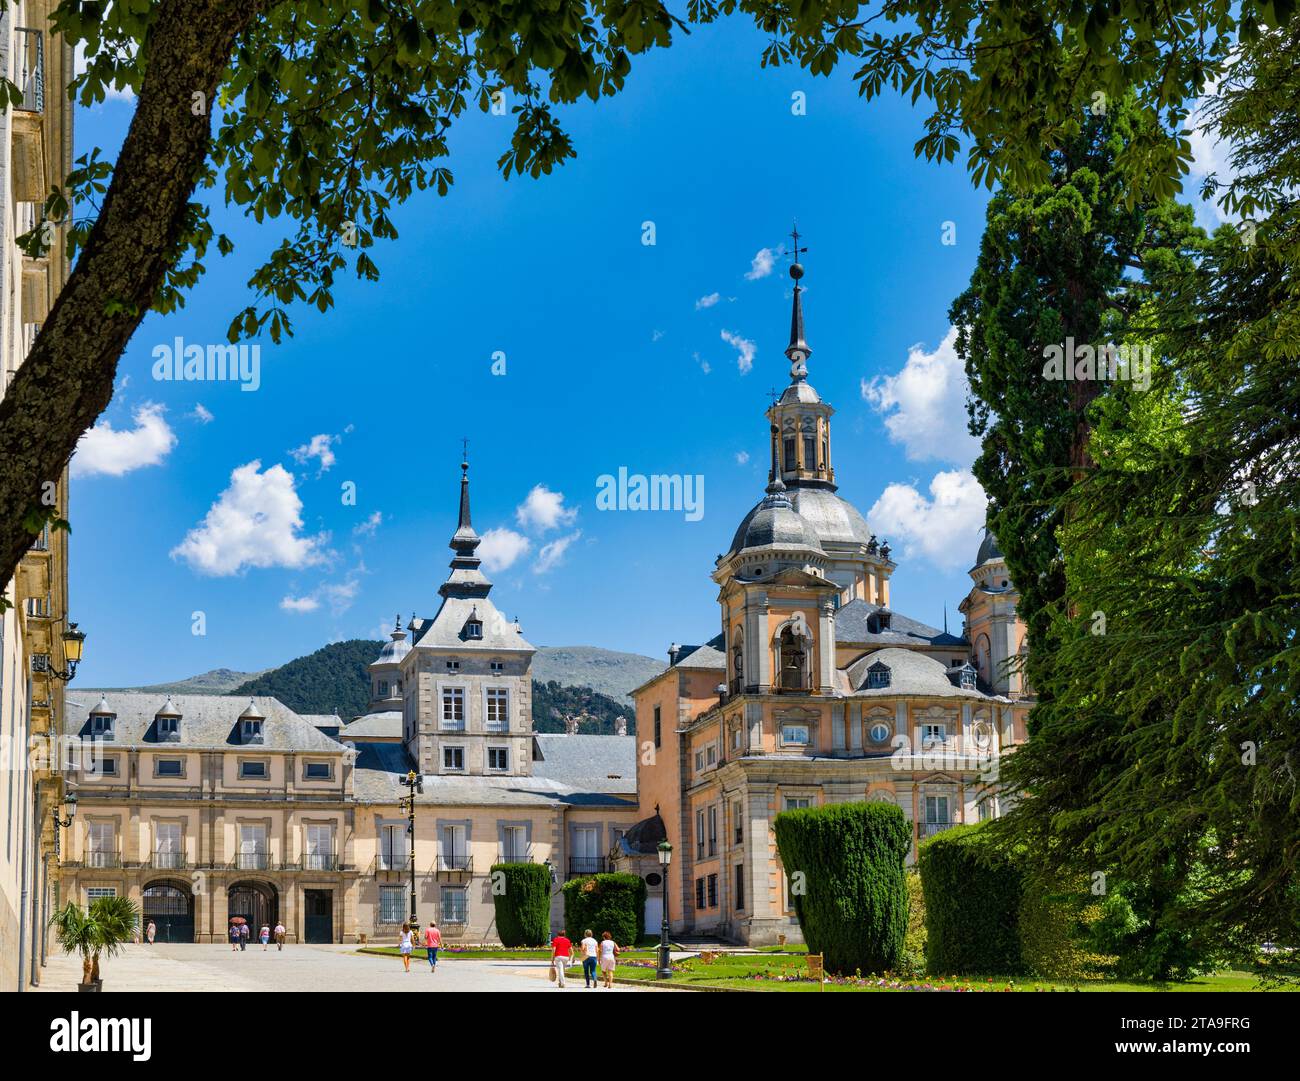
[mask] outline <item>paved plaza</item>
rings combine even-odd
[[[101,961],[105,992],[270,992],[293,991],[406,992],[557,991],[548,980],[546,961],[480,960],[441,959],[436,974],[431,974],[422,954],[413,955],[410,974],[404,973],[400,958],[359,954],[356,946],[296,945],[264,953],[259,945],[235,952],[220,944],[131,945],[115,956]],[[71,992],[81,978],[81,961],[77,956],[51,955],[41,974],[41,992]],[[566,992],[584,992],[579,968],[571,969]],[[642,991],[638,986],[615,985],[613,993]],[[586,994],[610,994],[601,988]]]

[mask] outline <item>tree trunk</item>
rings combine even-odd
[[[110,402],[119,358],[147,311],[177,254],[188,206],[211,144],[210,115],[218,84],[238,36],[261,11],[266,0],[161,0],[156,19],[142,48],[147,65],[136,108],[97,221],[29,354],[0,404],[0,583],[9,580],[34,537],[21,523],[30,510],[39,506],[44,482],[58,480],[79,439]],[[193,115],[194,94],[203,94],[202,115]]]
[[[97,983],[100,981],[100,968],[99,963],[100,955],[97,950],[92,954],[91,967],[90,982]]]
[[[92,970],[92,961],[89,953],[83,953],[83,969],[82,984],[88,984],[93,983]]]

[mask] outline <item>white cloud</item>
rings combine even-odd
[[[548,543],[541,548],[532,570],[538,574],[546,573],[561,563],[568,548],[581,537],[581,530],[575,532]]]
[[[702,358],[698,352],[693,352],[693,358],[699,365],[703,373],[707,375],[711,373],[711,367],[710,363]]]
[[[267,568],[275,567],[300,568],[324,562],[328,534],[302,537],[302,503],[294,487],[294,477],[278,463],[262,472],[259,459],[233,469],[229,487],[224,490],[199,524],[170,553],[173,558],[181,558],[197,573],[214,576],[233,576],[248,567]]]
[[[502,527],[487,530],[483,535],[477,553],[482,560],[484,569],[490,573],[507,569],[531,549],[531,542],[527,537],[508,528]]]
[[[927,354],[920,345],[912,346],[903,369],[896,374],[861,381],[861,397],[885,417],[884,424],[891,440],[903,446],[908,459],[918,461],[938,459],[967,467],[979,453],[979,442],[967,429],[966,402],[968,387],[963,364],[955,351],[956,329],[952,327],[935,351]]]
[[[1188,142],[1192,153],[1192,159],[1189,163],[1189,180],[1184,185],[1185,193],[1196,202],[1198,223],[1210,230],[1223,223],[1240,221],[1240,215],[1230,215],[1216,202],[1200,199],[1200,185],[1212,173],[1220,185],[1230,184],[1238,177],[1230,159],[1234,148],[1228,143],[1216,137],[1209,125],[1207,107],[1218,92],[1218,79],[1207,84],[1205,94],[1200,98],[1187,119]]]
[[[659,329],[655,329],[652,333],[652,342],[659,342],[664,336],[664,332]]]
[[[740,373],[745,374],[752,370],[754,357],[756,352],[756,346],[754,342],[724,329],[721,333],[721,338],[736,349],[738,353],[737,363]]]
[[[314,458],[318,460],[320,474],[327,471],[336,463],[336,456],[331,448],[333,444],[341,441],[341,436],[335,436],[327,434],[317,434],[312,437],[309,442],[290,451],[290,455],[300,464],[305,464]]]
[[[750,458],[748,452],[744,451],[740,451],[735,454],[735,459],[738,465],[744,465],[748,463]]]
[[[206,425],[214,419],[214,415],[201,403],[196,403],[194,410],[184,416],[188,419],[192,419]]]
[[[133,416],[135,428],[116,431],[110,422],[102,420],[82,435],[71,463],[71,473],[75,476],[109,475],[120,476],[139,468],[160,464],[178,441],[164,417],[165,407],[156,403],[144,403],[135,409]]]
[[[751,262],[751,268],[744,276],[746,280],[756,280],[769,276],[773,269],[775,254],[772,249],[764,247],[757,252]]]
[[[378,527],[382,523],[383,517],[381,511],[375,511],[370,515],[364,521],[353,528],[353,534],[358,536],[363,535],[373,537]]]
[[[715,292],[699,298],[695,304],[695,309],[700,310],[710,308],[716,305],[721,300],[720,293]]]
[[[320,605],[319,600],[310,595],[297,598],[287,595],[280,601],[280,609],[297,613],[305,613],[317,610]]]
[[[551,491],[545,485],[539,484],[532,488],[525,499],[516,509],[516,519],[520,526],[543,532],[571,524],[576,519],[577,509],[564,507],[564,493]]]
[[[866,516],[874,531],[883,538],[891,538],[896,546],[901,540],[904,557],[921,557],[939,570],[951,570],[968,564],[974,553],[986,515],[987,499],[981,486],[968,471],[954,470],[937,473],[930,483],[928,498],[911,485],[891,482]]]

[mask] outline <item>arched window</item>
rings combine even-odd
[[[809,644],[807,638],[795,632],[794,627],[788,627],[782,631],[778,640],[778,659],[779,687],[784,690],[805,690],[809,689],[808,670]]]
[[[732,658],[732,684],[731,689],[732,693],[738,693],[743,685],[744,669],[744,639],[743,630],[737,626],[733,637]]]

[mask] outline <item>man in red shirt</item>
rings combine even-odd
[[[424,932],[424,943],[431,972],[436,972],[438,950],[442,944],[440,932],[432,918]]]
[[[572,949],[571,940],[567,937],[563,928],[552,940],[552,963],[555,981],[558,988],[565,988],[566,967],[571,963]]]

